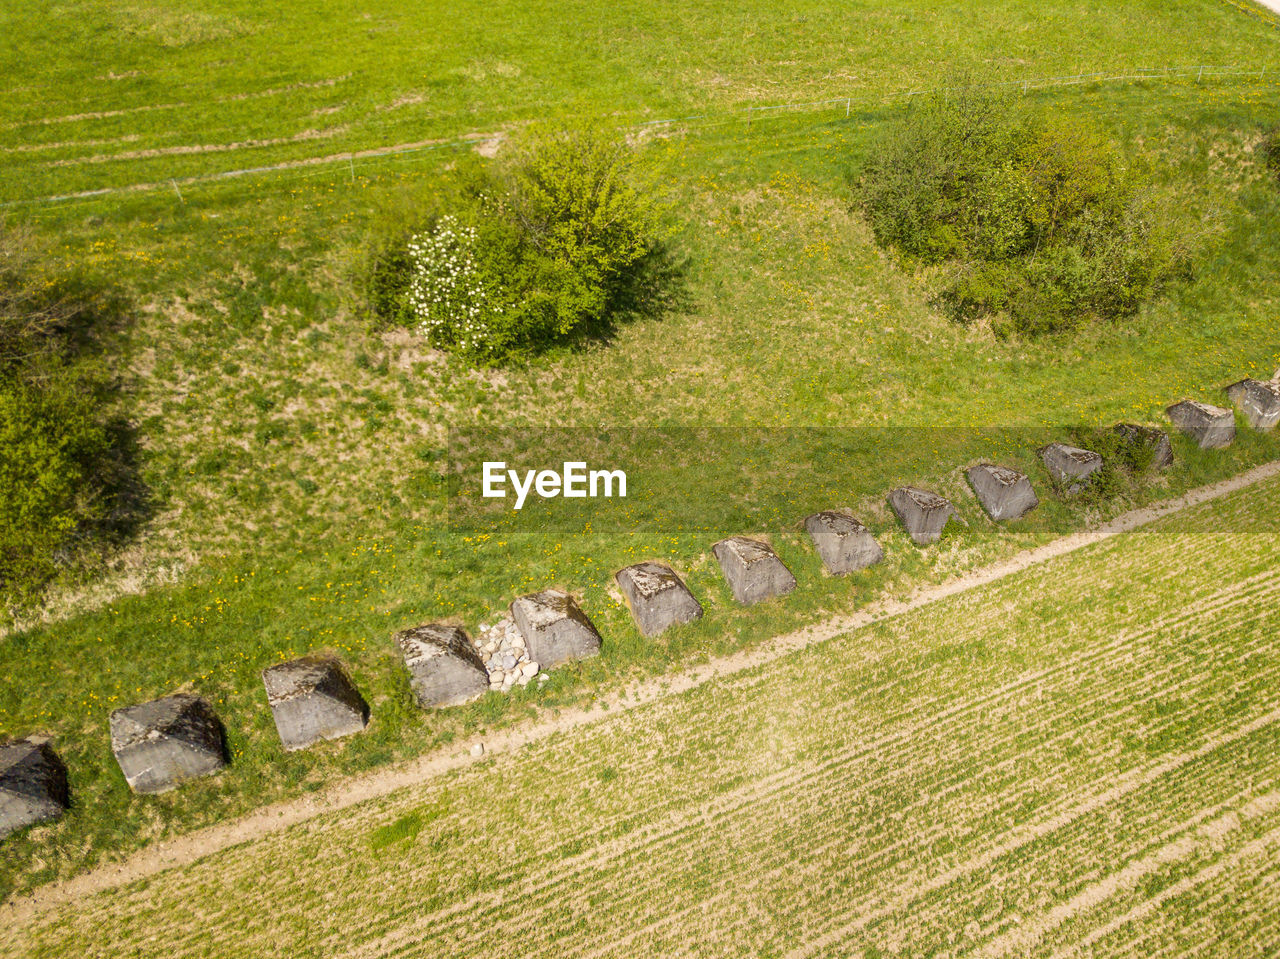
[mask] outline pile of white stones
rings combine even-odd
[[[489,689],[506,692],[516,685],[525,686],[536,677],[541,681],[546,680],[548,675],[540,672],[539,664],[529,659],[524,639],[513,620],[506,615],[491,626],[481,626],[473,641],[485,665],[489,679]]]

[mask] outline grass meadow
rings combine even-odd
[[[717,1],[627,0],[602,13],[580,0],[469,0],[433,5],[328,0],[303,7],[214,0],[178,7],[145,0],[85,0],[53,6],[22,2],[7,5],[0,26],[14,41],[0,50],[5,94],[0,110],[9,172],[0,200],[45,196],[375,148],[490,132],[536,117],[589,115],[643,121],[737,107],[905,91],[957,69],[986,64],[1011,79],[1203,64],[1260,68],[1276,59],[1275,18],[1249,17],[1227,0],[1150,0],[1101,6],[1070,0],[1033,4],[1012,0],[983,4],[812,0],[784,7],[767,0],[728,5]]]
[[[940,580],[1133,506],[1276,458],[1276,439],[1245,432],[1228,452],[1203,453],[1178,440],[1176,470],[1138,483],[1119,478],[1112,499],[1056,500],[1033,456],[1033,441],[1123,419],[1159,423],[1164,405],[1186,397],[1222,403],[1221,386],[1280,367],[1275,276],[1280,268],[1280,191],[1254,152],[1280,108],[1274,23],[1219,0],[1168,3],[830,4],[624,4],[583,30],[589,9],[568,2],[407,10],[403,5],[330,3],[306,13],[211,1],[181,15],[154,4],[9,5],[0,21],[21,42],[1,51],[9,97],[0,98],[1,202],[54,239],[59,256],[117,282],[139,305],[130,323],[102,333],[140,442],[154,513],[146,532],[96,580],[60,583],[41,610],[21,610],[0,644],[0,737],[49,732],[69,764],[75,808],[63,821],[5,841],[0,896],[29,888],[179,832],[570,703],[583,703],[619,682],[741,647],[829,612]],[[930,305],[933,277],[906,272],[879,250],[851,204],[846,171],[905,106],[898,94],[977,65],[1003,80],[1198,63],[1257,69],[1258,75],[1109,82],[1028,91],[1030,105],[1093,115],[1141,162],[1157,162],[1165,189],[1205,246],[1200,272],[1125,325],[1034,342],[951,325]],[[619,326],[609,337],[498,370],[470,370],[401,332],[371,332],[350,301],[350,268],[365,234],[458,156],[457,138],[499,132],[536,116],[606,116],[630,128],[649,178],[671,208],[672,247],[685,273],[680,298],[665,315]],[[570,510],[472,527],[448,521],[449,429],[684,427],[721,427],[720,445],[675,466],[640,439],[632,450],[644,499],[597,522]],[[436,618],[488,624],[517,593],[556,584],[576,591],[606,639],[600,659],[556,671],[547,685],[428,715],[415,710],[389,638],[394,629]],[[233,764],[224,774],[161,797],[132,797],[108,753],[107,712],[184,687],[210,697],[225,720]],[[265,665],[319,648],[345,658],[374,710],[365,735],[294,755],[279,750],[258,675]],[[611,589],[611,572],[632,560],[659,557],[679,568],[709,611],[704,621],[646,643]],[[708,548],[733,532],[770,536],[801,582],[792,598],[747,612],[733,607]],[[824,578],[800,524],[807,512],[836,505],[854,506],[886,545],[886,564],[853,579]],[[991,457],[1029,472],[1044,502],[1025,522],[997,530],[967,493],[960,467]],[[966,522],[929,550],[911,547],[883,503],[885,492],[908,481],[950,493]],[[412,143],[416,152],[189,182],[186,178]],[[744,114],[742,107],[850,96],[848,108]],[[39,204],[31,199],[142,183],[165,187]],[[735,496],[734,476],[756,476],[751,497]],[[646,129],[633,124],[694,114],[702,118]]]

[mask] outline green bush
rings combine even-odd
[[[876,143],[860,174],[859,201],[879,242],[900,252],[908,263],[947,266],[938,303],[956,321],[992,318],[998,328],[1034,334],[1068,329],[1089,318],[1113,319],[1129,315],[1170,280],[1186,272],[1190,254],[1155,201],[1152,186],[1126,166],[1117,148],[1098,130],[1080,118],[1034,116],[1018,111],[1012,101],[970,86],[928,98]]]
[[[94,293],[92,284],[50,273],[45,255],[28,232],[0,226],[0,597],[7,607],[30,599],[59,571],[85,555],[85,547],[102,545],[139,518],[142,497],[132,471],[129,431],[109,414],[110,382],[99,374],[88,347],[92,328],[105,311],[118,309],[119,304]]]
[[[1259,152],[1268,171],[1275,177],[1280,178],[1280,128],[1272,128],[1263,134],[1259,147]]]
[[[403,323],[407,317],[404,295],[408,285],[412,264],[409,256],[408,245],[411,236],[407,233],[396,238],[395,242],[382,243],[368,252],[365,262],[356,272],[360,297],[369,315],[386,325]]]
[[[87,527],[106,520],[111,508],[96,475],[96,465],[111,455],[112,439],[102,420],[95,391],[85,391],[82,378],[71,376],[39,387],[13,380],[0,383],[0,586],[12,599],[27,596],[48,580],[69,558],[68,551]]]
[[[640,289],[653,279],[661,251],[658,207],[637,184],[634,156],[624,143],[598,129],[532,128],[516,140],[498,163],[469,158],[458,165],[445,184],[434,184],[430,201],[413,205],[412,214],[380,230],[368,246],[358,282],[365,309],[381,323],[414,327],[434,345],[483,361],[494,361],[604,330],[632,305]]]

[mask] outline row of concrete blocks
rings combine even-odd
[[[228,764],[224,728],[210,703],[198,695],[180,693],[113,711],[109,718],[111,750],[131,790],[143,794],[164,792],[190,780],[216,772]],[[316,655],[277,664],[262,671],[262,680],[278,734],[285,750],[295,750],[362,731],[368,723],[369,708],[339,659]],[[424,707],[455,705],[474,699],[488,690],[488,674],[477,650],[460,627],[435,622],[402,631],[394,635],[408,669],[416,700]],[[68,806],[67,774],[64,764],[44,739],[34,737],[0,746],[0,837],[20,828],[59,816]],[[554,589],[517,598],[509,607],[531,658],[545,668],[596,654],[602,645],[599,633],[571,596]]]
[[[164,792],[184,782],[218,771],[227,764],[224,728],[209,701],[190,693],[180,693],[113,711],[109,716],[110,748],[130,788],[140,794]],[[317,654],[267,667],[262,674],[267,700],[284,749],[295,750],[362,731],[368,723],[369,708],[339,659]],[[423,706],[453,705],[474,699],[488,689],[488,675],[480,655],[461,627],[430,623],[402,631],[394,637],[401,650],[417,700]],[[44,739],[31,738],[0,746],[0,835],[59,815],[68,807],[67,774],[62,762]],[[601,640],[594,626],[568,594],[550,590],[517,599],[510,608],[530,655],[544,668],[598,653]]]
[[[210,703],[193,694],[178,694],[114,711],[110,717],[111,748],[130,787],[141,794],[165,791],[189,779],[213,773],[227,764],[223,728]],[[284,748],[291,750],[361,731],[367,723],[370,710],[338,660],[313,655],[267,668],[262,674],[267,697]],[[461,627],[433,622],[395,634],[418,704],[425,708],[461,704],[482,695],[489,687],[488,674],[478,652]],[[0,747],[0,834],[61,815],[68,805],[66,769],[46,741],[32,738]],[[546,590],[516,599],[509,608],[531,659],[546,668],[599,653],[600,633],[569,593]],[[701,617],[704,609],[680,577],[663,563],[641,562],[614,574],[640,632],[648,638]],[[791,592],[797,580],[768,543],[735,535],[713,545],[713,551],[736,602],[748,605]],[[880,562],[885,554],[869,529],[847,511],[829,510],[809,515],[804,524],[826,569],[834,575],[848,574]],[[968,481],[984,510],[995,522],[1018,519],[1039,503],[1028,477],[1008,467],[983,462],[966,470]],[[890,492],[888,501],[913,541],[920,545],[936,542],[955,509],[943,496],[917,487],[901,487]],[[1235,439],[1235,418],[1231,410],[1185,400],[1167,409],[1170,421],[1203,448],[1223,448]],[[1104,463],[1099,453],[1053,442],[1037,451],[1056,487],[1069,496],[1080,491]],[[1268,431],[1280,423],[1280,383],[1244,380],[1225,390],[1252,427]],[[1113,428],[1124,444],[1149,450],[1153,467],[1164,469],[1174,462],[1169,437],[1162,429],[1122,423]]]

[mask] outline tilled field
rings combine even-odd
[[[520,956],[757,955],[778,956],[1262,956],[1280,949],[1280,483],[1272,480],[980,588],[796,653],[762,670],[739,674],[208,857],[189,867],[49,909],[0,930],[0,950],[22,956]]]

